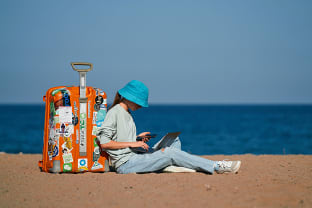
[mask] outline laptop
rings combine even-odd
[[[130,148],[133,150],[138,153],[140,153],[153,152],[158,150],[162,148],[170,146],[174,141],[180,134],[182,132],[172,132],[168,133],[164,136],[154,145],[153,149],[145,150],[145,149],[141,147],[137,148]]]
[[[170,132],[172,133],[168,133],[154,146],[154,150],[156,151],[162,148],[170,146],[178,136],[179,136],[181,132]]]

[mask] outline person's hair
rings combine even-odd
[[[117,92],[115,96],[113,104],[109,107],[109,111],[111,109],[116,105],[120,103],[122,99],[120,94]]]

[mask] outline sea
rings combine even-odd
[[[148,131],[158,135],[147,143],[152,147],[162,136],[169,132],[174,132],[181,131],[180,138],[183,150],[192,154],[204,155],[227,154],[225,155],[240,154],[312,154],[312,105],[151,105],[150,107],[140,109],[131,113],[136,123],[138,133]],[[45,105],[0,105],[0,152],[13,153],[42,153],[45,110]]]

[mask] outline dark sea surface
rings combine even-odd
[[[257,154],[312,154],[312,105],[152,105],[148,108],[144,108],[132,113],[136,124],[138,133],[145,131],[150,131],[153,133],[158,134],[157,138],[151,140],[148,144],[151,146],[162,137],[165,133],[169,132],[182,131],[180,138],[182,142],[182,149],[190,153],[202,155],[217,154],[244,154],[248,153]],[[44,105],[0,105],[0,152],[15,153],[42,153],[43,141],[44,114],[45,110]]]

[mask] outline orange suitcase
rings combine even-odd
[[[92,70],[92,64],[88,63],[71,63],[74,70],[79,72],[80,78],[80,87],[70,86],[62,86],[51,88],[47,91],[43,99],[45,102],[45,117],[43,147],[43,155],[42,160],[38,162],[38,166],[45,172],[57,173],[68,172],[84,172],[88,171],[95,172],[104,172],[109,171],[108,159],[108,155],[100,151],[99,147],[96,142],[96,132],[104,120],[107,110],[106,93],[100,89],[86,86],[86,73]],[[86,69],[78,69],[78,66],[90,67]]]

